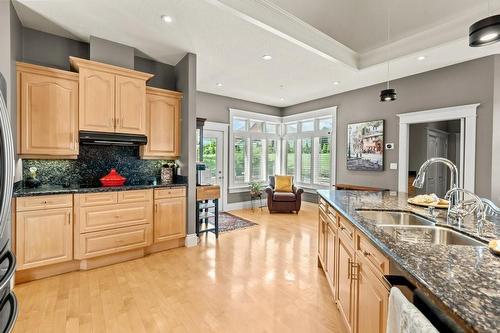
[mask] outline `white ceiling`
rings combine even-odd
[[[91,35],[132,46],[154,59],[174,65],[189,51],[198,55],[198,90],[282,107],[386,81],[386,61],[390,59],[392,79],[407,76],[483,56],[500,53],[500,43],[481,48],[470,48],[467,44],[467,27],[476,20],[487,15],[486,2],[475,0],[394,0],[391,12],[391,43],[386,46],[387,10],[384,1],[362,0],[109,0],[17,0],[13,3],[24,26],[88,42]],[[161,13],[174,17],[174,23],[168,25],[160,20]],[[274,58],[268,62],[261,59],[264,54],[271,54]],[[426,55],[424,62],[415,60],[420,55]],[[492,0],[492,8],[496,8],[500,0]]]

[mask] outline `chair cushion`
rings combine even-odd
[[[292,176],[282,176],[276,175],[275,178],[275,191],[278,192],[286,192],[290,193],[293,191],[292,187],[293,183],[292,180]]]
[[[292,192],[275,192],[273,196],[273,200],[279,202],[294,202],[296,201],[296,197],[294,193]]]

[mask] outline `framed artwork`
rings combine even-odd
[[[384,160],[383,156],[384,152],[384,120],[376,120],[359,123],[348,124],[347,135],[347,169],[355,171],[384,171]]]

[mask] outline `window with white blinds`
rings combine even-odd
[[[283,117],[270,116],[240,110],[230,109],[230,183],[230,190],[238,191],[247,188],[250,182],[256,182],[267,183],[268,177],[277,174],[285,174],[294,176],[296,182],[306,189],[329,188],[334,182],[335,135],[336,107],[335,107]]]

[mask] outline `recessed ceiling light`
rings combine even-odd
[[[161,15],[161,18],[163,22],[167,23],[171,23],[173,22],[173,18],[171,16],[165,15]]]
[[[270,55],[264,55],[263,54],[262,59],[267,60],[271,60],[272,58],[272,56]]]
[[[223,84],[219,82],[220,83],[215,84],[218,86],[216,87],[222,87],[223,85]]]
[[[424,56],[419,56],[417,59],[417,60],[422,61],[426,59],[426,57]]]
[[[333,83],[334,85],[338,85],[341,83],[338,81],[334,81]]]
[[[284,101],[285,100],[282,96],[282,98],[280,98],[280,101]]]

